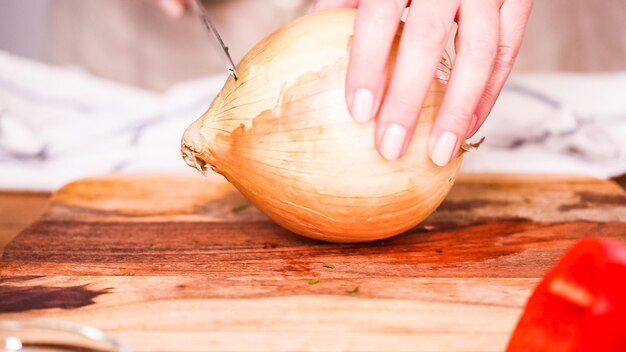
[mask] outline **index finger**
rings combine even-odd
[[[351,52],[348,68],[346,84],[346,99],[352,115],[357,122],[366,122],[371,120],[378,109],[386,80],[386,71],[389,54],[399,25],[404,6],[400,6],[394,1],[368,0],[360,0],[357,14]]]

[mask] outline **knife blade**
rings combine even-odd
[[[229,72],[233,77],[236,81],[238,77],[237,71],[233,61],[229,53],[229,49],[224,43],[220,35],[215,26],[211,20],[206,10],[200,0],[192,0],[191,3],[194,10],[197,15],[203,23],[211,35],[215,39],[213,42],[216,49],[220,54],[222,61],[224,61]]]

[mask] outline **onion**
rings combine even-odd
[[[451,188],[461,162],[461,153],[445,167],[435,166],[427,156],[427,140],[445,90],[448,68],[442,63],[428,93],[412,143],[404,157],[396,161],[386,161],[376,151],[374,141],[375,123],[358,124],[352,120],[344,98],[346,72],[356,10],[343,9],[319,12],[302,17],[281,28],[256,45],[238,65],[239,80],[229,78],[205,114],[188,128],[182,140],[182,154],[187,163],[203,172],[210,168],[224,176],[259,209],[283,227],[302,235],[332,242],[360,242],[386,238],[403,232],[417,225],[437,208]],[[395,60],[392,54],[390,70]],[[397,39],[393,51],[397,50]]]

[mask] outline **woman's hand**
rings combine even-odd
[[[421,107],[445,48],[453,23],[457,22],[459,27],[455,42],[457,56],[441,108],[429,140],[428,154],[436,165],[444,166],[454,157],[466,139],[473,136],[488,116],[511,70],[522,41],[523,35],[533,0],[412,0],[345,0],[319,0],[315,10],[343,7],[358,7],[352,50],[348,71],[346,99],[354,119],[359,122],[367,122],[377,115],[376,144],[381,156],[391,160],[397,159],[405,153],[417,124]],[[388,87],[385,92],[387,59],[404,9],[410,5],[409,12],[400,41],[395,69]]]

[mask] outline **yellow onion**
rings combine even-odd
[[[374,142],[375,123],[359,124],[353,121],[345,102],[345,79],[356,10],[343,9],[320,12],[302,17],[284,26],[257,44],[238,65],[239,80],[229,78],[205,114],[188,128],[182,139],[182,154],[187,164],[202,171],[212,169],[225,177],[259,209],[285,228],[305,236],[335,242],[360,242],[386,238],[406,231],[417,225],[437,208],[451,188],[461,161],[461,153],[445,167],[435,166],[427,156],[428,137],[445,90],[445,78],[441,75],[447,68],[442,64],[426,98],[412,143],[404,157],[396,161],[387,161],[378,154]],[[395,60],[396,40],[389,66],[391,72]]]

